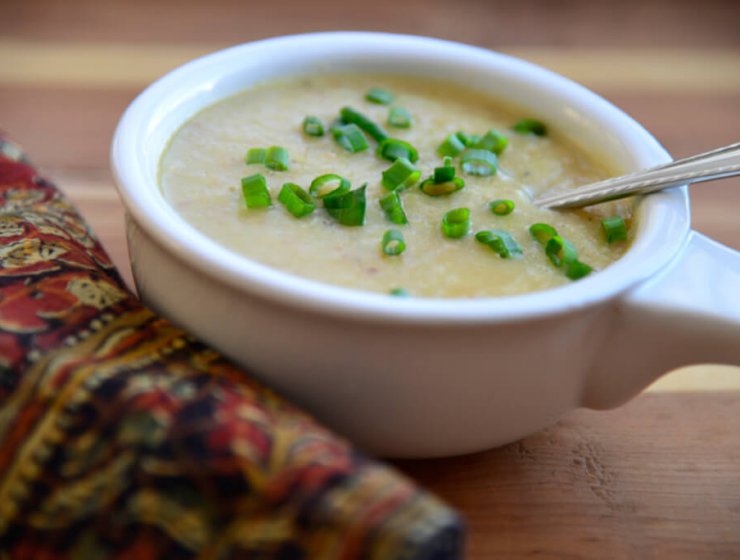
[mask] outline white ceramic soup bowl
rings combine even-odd
[[[326,285],[275,270],[231,252],[189,226],[165,201],[158,185],[159,161],[171,135],[196,112],[257,82],[283,76],[342,71],[441,76],[524,107],[581,146],[604,153],[625,172],[668,161],[670,156],[646,130],[617,108],[577,84],[532,64],[490,51],[434,39],[383,34],[335,32],[283,37],[237,46],[190,62],[153,83],[132,103],[120,121],[112,147],[112,166],[127,212],[130,256],[139,293],[147,304],[207,342],[365,448],[378,454],[401,457],[440,456],[470,452],[504,444],[546,427],[576,407],[607,408],[625,402],[670,368],[700,362],[740,364],[740,256],[691,230],[686,188],[646,196],[637,209],[636,238],[624,257],[605,270],[564,287],[512,297],[460,300],[399,298]]]

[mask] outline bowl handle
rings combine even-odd
[[[582,400],[583,405],[592,408],[607,408],[617,406],[635,395],[663,374],[677,367],[700,363],[716,363],[740,365],[740,253],[692,231],[680,253],[665,269],[618,300],[609,316],[610,324],[602,347],[588,376]]]

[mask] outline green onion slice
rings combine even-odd
[[[382,172],[382,183],[384,187],[390,190],[402,190],[412,185],[418,181],[421,175],[421,171],[416,168],[406,157],[398,157],[388,169]]]
[[[389,221],[395,224],[405,224],[408,222],[398,191],[393,191],[380,199],[379,203]]]
[[[421,182],[420,189],[426,194],[430,196],[436,196],[447,195],[462,189],[465,185],[464,180],[459,177],[455,177],[449,181],[442,183],[435,182],[433,176]]]
[[[385,140],[389,135],[382,127],[363,114],[349,107],[343,107],[340,111],[340,117],[343,122],[357,125],[361,129],[371,137],[378,142]]]
[[[446,237],[456,239],[464,237],[469,233],[470,227],[470,210],[467,208],[458,208],[449,211],[444,214],[442,221],[442,232]]]
[[[455,167],[451,163],[451,158],[447,157],[445,159],[444,165],[440,167],[436,167],[434,170],[433,177],[432,177],[435,183],[444,183],[450,181],[455,177],[456,171]]]
[[[602,227],[606,237],[606,239],[609,244],[620,241],[625,241],[627,238],[627,228],[624,219],[617,215],[603,219],[601,222]]]
[[[464,151],[466,147],[465,143],[460,139],[459,135],[454,133],[447,136],[440,146],[437,149],[437,153],[442,156],[447,156],[454,157]]]
[[[545,247],[550,240],[550,239],[557,235],[555,228],[547,224],[541,223],[536,223],[530,226],[529,230],[531,237]]]
[[[592,272],[593,268],[589,265],[578,260],[566,264],[566,269],[565,273],[568,278],[572,280],[577,280],[582,278],[586,276]]]
[[[388,105],[392,102],[394,98],[394,94],[390,91],[384,88],[374,87],[366,92],[366,99],[371,102],[383,105]]]
[[[247,152],[245,159],[247,165],[260,163],[264,163],[266,154],[266,150],[263,148],[250,148]]]
[[[418,159],[418,151],[410,143],[394,138],[387,138],[380,142],[377,151],[378,155],[390,161],[394,161],[400,157],[404,157],[414,164]]]
[[[410,293],[407,289],[400,287],[398,288],[394,288],[389,291],[389,295],[397,297],[410,297]]]
[[[459,131],[455,134],[465,147],[473,147],[480,141],[480,136],[475,134],[468,134],[463,131]]]
[[[559,267],[570,264],[578,260],[578,255],[575,247],[572,243],[558,235],[554,235],[547,243],[545,247],[545,253],[555,266]]]
[[[305,190],[298,185],[293,183],[285,183],[282,188],[277,198],[295,218],[300,218],[309,214],[315,210],[316,206],[311,197]]]
[[[469,148],[464,151],[461,156],[462,170],[468,174],[478,176],[493,176],[496,172],[497,159],[495,154],[487,150],[479,149],[473,149]]]
[[[512,258],[522,254],[522,249],[513,237],[507,232],[499,230],[484,230],[477,233],[475,237],[477,241],[488,246],[503,258]]]
[[[302,127],[305,134],[309,136],[320,137],[324,135],[325,131],[323,123],[318,117],[314,116],[306,116],[303,122]]]
[[[398,128],[410,128],[412,121],[412,117],[410,112],[404,108],[398,106],[390,108],[387,121],[389,125]]]
[[[389,229],[384,234],[382,240],[382,250],[385,255],[390,256],[397,256],[402,254],[406,247],[404,237],[401,231],[394,229]]]
[[[265,166],[272,170],[285,171],[288,169],[289,157],[287,149],[279,146],[273,146],[268,148],[265,155]]]
[[[331,193],[323,198],[324,207],[331,216],[341,224],[347,226],[356,226],[363,225],[364,221],[366,204],[366,198],[365,194],[367,183],[359,188],[351,191],[336,193]]]
[[[353,123],[337,126],[332,128],[332,134],[336,142],[343,148],[351,153],[355,153],[366,150],[369,145],[365,136],[360,128]]]
[[[474,148],[488,150],[498,155],[501,154],[508,144],[508,138],[498,132],[494,129],[490,129],[485,135],[477,140],[473,145]]]
[[[350,190],[351,185],[349,180],[336,174],[329,173],[316,177],[311,183],[309,189],[309,194],[320,199],[321,199],[329,195],[345,193]]]
[[[537,136],[545,136],[547,133],[547,128],[544,123],[538,120],[530,118],[524,118],[517,122],[512,128],[516,132],[524,134],[533,134]]]
[[[255,174],[241,179],[242,190],[247,208],[262,208],[270,206],[272,203],[265,177],[260,174]]]
[[[499,216],[505,216],[511,214],[515,208],[515,204],[512,200],[508,199],[498,199],[489,203],[489,208],[492,213]]]

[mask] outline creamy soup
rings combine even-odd
[[[319,281],[357,289],[424,297],[476,297],[509,295],[555,287],[574,281],[545,254],[544,245],[529,234],[532,224],[547,223],[578,250],[578,261],[588,264],[597,273],[623,254],[628,242],[608,243],[600,220],[620,213],[629,225],[628,204],[599,205],[588,211],[551,211],[533,205],[532,196],[551,187],[567,187],[603,179],[611,174],[606,166],[574,146],[549,126],[544,136],[512,130],[514,124],[531,115],[511,109],[481,94],[439,82],[390,76],[324,75],[261,84],[199,112],[176,132],[161,161],[161,187],[167,200],[186,221],[230,250],[278,269]],[[382,183],[382,174],[393,164],[376,153],[377,141],[367,136],[368,149],[352,154],[335,141],[330,128],[337,124],[340,108],[350,106],[384,128],[391,137],[406,141],[417,149],[421,180],[398,192],[408,223],[392,224],[378,201],[391,192]],[[476,176],[462,171],[460,155],[452,158],[456,176],[464,181],[464,188],[442,196],[428,196],[418,185],[444,163],[438,149],[448,136],[459,131],[482,135],[493,128],[508,139],[508,144],[498,156],[494,175]],[[347,178],[355,190],[366,183],[366,207],[362,226],[343,225],[324,208],[324,200],[316,200],[316,210],[306,216],[295,218],[277,198],[284,183],[293,183],[307,190],[314,179],[329,172]],[[257,174],[263,175],[273,203],[265,208],[247,207],[240,179]],[[249,149],[279,146],[288,150],[288,170],[273,170],[261,163],[246,164],[245,157]],[[505,258],[475,237],[482,230],[506,231],[522,250]],[[441,224],[444,214],[456,208],[470,209],[470,232],[462,238],[447,238]],[[386,255],[380,242],[389,229],[401,232],[406,248],[400,255]],[[409,128],[392,127],[387,120],[392,107],[404,108],[412,118]],[[321,137],[307,135],[302,126],[305,116],[317,116],[327,132]],[[386,105],[367,100],[366,93],[379,86],[395,94],[391,103]],[[500,199],[513,201],[515,210],[505,216],[492,213],[489,203]]]

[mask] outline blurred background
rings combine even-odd
[[[138,92],[161,74],[191,58],[225,46],[276,35],[325,30],[372,30],[426,35],[473,44],[517,55],[569,76],[609,99],[645,125],[676,158],[740,139],[740,3],[736,0],[706,0],[700,3],[687,0],[489,0],[426,0],[344,2],[339,0],[261,2],[237,0],[0,0],[0,126],[25,146],[39,166],[54,177],[79,205],[129,280],[123,240],[121,214],[108,169],[108,146],[119,115]],[[740,179],[698,187],[692,195],[695,227],[740,250],[740,226],[735,225],[740,205]]]

